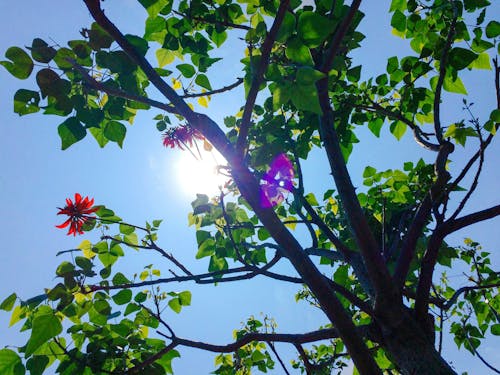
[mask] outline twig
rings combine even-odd
[[[252,82],[248,94],[243,113],[237,141],[236,148],[239,152],[243,153],[246,145],[253,109],[262,80],[264,74],[269,63],[269,59],[274,42],[280,27],[284,19],[285,14],[289,4],[290,0],[281,0],[278,10],[270,30],[267,34],[261,48],[261,59],[256,71],[253,75]]]
[[[455,29],[458,16],[458,12],[455,5],[450,1],[454,13],[452,21],[449,30],[446,42],[442,52],[441,58],[439,64],[440,64],[438,80],[436,86],[435,94],[434,99],[434,125],[436,137],[440,145],[444,142],[443,135],[440,119],[440,113],[441,93],[444,80],[446,73],[447,63],[447,59],[455,34]]]
[[[222,88],[209,91],[205,92],[199,93],[186,94],[181,96],[183,98],[192,98],[208,96],[213,95],[234,89],[242,83],[243,83],[243,79],[238,77],[237,81],[230,85],[222,87]]]

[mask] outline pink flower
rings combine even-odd
[[[188,125],[182,125],[180,126],[168,129],[163,135],[163,146],[172,148],[177,147],[182,150],[184,150],[183,146],[185,147],[189,146],[190,148],[195,140],[203,140],[204,136],[200,132]]]
[[[90,199],[86,196],[83,200],[79,193],[75,193],[75,200],[74,204],[70,198],[66,198],[66,205],[63,209],[58,207],[59,210],[58,215],[67,215],[70,217],[63,223],[55,227],[60,228],[66,228],[69,224],[69,230],[67,235],[83,234],[82,226],[88,221],[95,218],[94,216],[88,216],[97,211],[99,207],[93,207],[94,199]]]

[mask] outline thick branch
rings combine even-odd
[[[248,94],[242,117],[236,148],[240,151],[244,151],[246,145],[248,133],[251,121],[252,112],[263,77],[269,63],[270,54],[279,29],[282,23],[290,1],[288,0],[282,0],[279,7],[272,26],[267,34],[261,49],[261,56],[259,64],[256,71],[253,75],[252,82]]]
[[[133,61],[140,67],[154,86],[170,101],[176,112],[185,118],[191,126],[202,133],[226,158],[229,161],[233,149],[223,131],[218,127],[216,123],[204,115],[194,112],[180,96],[158,74],[142,54],[138,52],[134,46],[128,42],[128,41],[118,28],[106,17],[100,6],[100,0],[83,0],[95,21],[107,32],[108,32]]]
[[[440,147],[435,164],[435,173],[437,177],[430,190],[420,205],[404,238],[403,244],[394,275],[395,282],[399,289],[402,290],[410,265],[415,253],[417,242],[420,237],[425,226],[429,220],[433,206],[439,203],[443,195],[446,184],[450,178],[449,174],[446,170],[446,162],[450,153],[455,149],[450,142],[444,142]]]
[[[500,215],[500,204],[492,207],[479,211],[472,213],[450,221],[447,221],[446,234],[449,234],[456,231],[473,224],[486,220],[491,219],[499,215]]]

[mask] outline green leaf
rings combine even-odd
[[[396,121],[392,123],[391,122],[390,129],[391,132],[399,141],[405,133],[407,129],[407,125],[404,123],[400,121]]]
[[[120,233],[125,234],[125,235],[133,233],[135,230],[135,228],[133,226],[122,223],[119,224],[119,229]]]
[[[169,2],[169,0],[139,0],[139,1],[147,11],[149,16],[152,17],[157,16],[160,12]]]
[[[26,356],[29,356],[34,353],[35,350],[52,338],[58,335],[62,332],[62,325],[59,319],[52,313],[45,314],[39,315],[33,319],[31,336],[27,343],[25,353]]]
[[[121,290],[116,294],[112,297],[113,301],[117,304],[119,305],[123,305],[130,302],[132,298],[132,291],[129,289],[125,289]]]
[[[202,74],[200,74],[196,77],[195,82],[195,83],[204,88],[208,90],[212,90],[212,88],[208,79],[206,75]]]
[[[500,23],[497,21],[493,20],[489,22],[486,27],[486,36],[489,38],[494,38],[500,35]]]
[[[39,105],[40,100],[40,96],[38,92],[24,89],[19,89],[14,96],[14,112],[20,115],[24,115],[37,112],[40,110]]]
[[[380,132],[384,122],[380,117],[378,117],[369,121],[368,126],[369,130],[377,137],[381,136],[380,135]]]
[[[449,62],[457,71],[465,68],[475,60],[477,59],[478,55],[470,50],[458,47],[455,47],[450,51],[449,56]]]
[[[98,51],[102,49],[106,49],[110,47],[114,39],[103,29],[95,22],[93,22],[90,30],[88,30],[89,41],[89,45],[93,50]]]
[[[121,149],[122,145],[123,147],[123,141],[125,137],[126,133],[126,126],[121,123],[117,121],[110,121],[105,124],[105,125],[103,133],[106,138],[117,143]]]
[[[377,171],[376,169],[370,166],[366,166],[363,173],[363,178],[366,178],[371,177],[375,175]]]
[[[349,69],[346,74],[347,75],[347,79],[351,82],[358,82],[360,78],[361,72],[361,66],[356,66],[356,67]]]
[[[193,66],[189,64],[180,64],[175,67],[182,73],[182,74],[184,77],[189,78],[193,77],[195,73],[195,70]]]
[[[147,299],[147,294],[143,292],[139,292],[134,298],[134,301],[138,303],[142,303],[146,301]]]
[[[32,43],[31,49],[31,54],[34,60],[39,62],[46,63],[50,62],[56,55],[57,51],[53,47],[49,47],[47,43],[43,39],[35,38]]]
[[[25,369],[22,363],[22,361],[18,354],[13,351],[9,349],[0,349],[0,374],[5,375],[25,375]]]
[[[44,371],[47,367],[48,366],[50,361],[46,355],[35,355],[28,359],[27,363],[26,364],[26,368],[30,371],[30,375],[42,375]]]
[[[492,69],[490,61],[490,57],[488,53],[484,52],[483,52],[478,55],[477,59],[472,62],[469,66],[470,68],[475,69],[483,69],[490,70]]]
[[[491,329],[491,332],[493,335],[500,336],[500,324],[493,324],[490,329]]]
[[[227,34],[225,31],[219,32],[215,31],[217,30],[215,28],[214,30],[210,36],[210,39],[215,43],[217,47],[219,47],[224,43],[227,38]]]
[[[318,114],[322,113],[320,105],[316,85],[305,85],[293,84],[292,87],[292,92],[294,93],[291,97],[292,103],[300,110],[312,112]]]
[[[113,285],[118,285],[129,284],[131,281],[120,272],[116,273],[112,280]]]
[[[148,42],[142,38],[135,35],[128,34],[124,36],[130,44],[135,48],[135,50],[143,56],[145,56],[149,47]]]
[[[317,81],[322,78],[325,77],[325,74],[311,67],[300,67],[297,71],[296,76],[296,80],[297,84],[302,85],[308,86],[312,85]]]
[[[170,350],[159,359],[155,362],[162,366],[167,374],[173,374],[172,366],[171,363],[174,358],[180,358],[180,355],[178,351],[174,350]]]
[[[406,29],[406,17],[400,10],[396,10],[393,15],[391,19],[391,26],[395,29],[400,32],[404,32]]]
[[[313,66],[314,64],[310,50],[307,46],[303,44],[299,38],[291,38],[288,42],[285,52],[286,57],[292,61],[297,63],[301,65],[309,66]]]
[[[327,18],[317,13],[310,11],[304,11],[299,16],[297,28],[297,34],[308,47],[316,47],[326,40],[333,30],[335,26],[333,22]]]
[[[92,135],[97,142],[100,147],[103,148],[109,141],[104,135],[102,128],[91,127],[88,130]]]
[[[188,306],[192,303],[191,302],[192,295],[190,291],[184,291],[178,294],[179,298],[179,299],[182,306]]]
[[[5,52],[5,57],[12,61],[0,61],[0,64],[4,66],[10,74],[11,73],[14,77],[21,79],[25,79],[29,77],[33,69],[33,62],[29,55],[22,49],[18,47],[11,47]]]
[[[0,309],[6,311],[11,311],[16,301],[17,297],[16,293],[13,293],[5,299],[0,305]]]
[[[179,298],[172,298],[168,303],[169,307],[175,312],[179,314],[182,308]]]
[[[162,68],[166,65],[170,64],[171,63],[175,60],[175,56],[173,52],[169,50],[162,48],[161,48],[156,51],[156,56],[158,63],[159,67]]]
[[[392,0],[391,3],[391,5],[389,11],[390,12],[397,10],[403,12],[407,8],[406,4],[406,0]]]
[[[86,130],[85,128],[76,117],[70,117],[63,122],[58,128],[58,133],[60,137],[62,142],[61,147],[63,151],[86,136]]]

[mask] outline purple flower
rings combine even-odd
[[[287,193],[293,191],[293,184],[294,172],[292,163],[285,154],[278,154],[271,163],[270,168],[263,177],[261,183],[260,195],[261,205],[266,208],[272,207],[280,203],[284,200]]]

